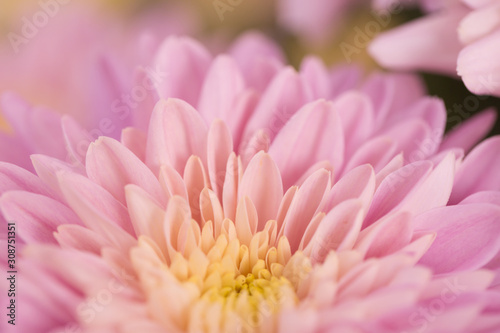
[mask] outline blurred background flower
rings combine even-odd
[[[431,70],[448,74],[455,76],[460,75],[469,90],[477,94],[500,96],[500,66],[498,62],[500,54],[499,41],[500,27],[500,1],[485,1],[463,0],[464,1],[435,2],[433,7],[429,6],[430,2],[424,2],[424,7],[430,11],[427,15],[384,34],[378,37],[371,46],[371,54],[382,64],[390,68],[410,70],[418,69]]]
[[[162,6],[161,10],[153,11],[148,8],[141,10],[132,6],[132,2],[125,2],[126,6],[111,6],[111,2],[103,9],[104,3],[96,1],[89,3],[77,1],[47,0],[43,1],[20,1],[18,6],[11,6],[11,17],[3,22],[4,30],[0,46],[0,69],[2,73],[0,80],[0,91],[14,90],[28,98],[32,103],[44,105],[60,112],[70,113],[85,125],[92,125],[92,116],[86,113],[106,113],[109,104],[96,106],[89,104],[91,99],[95,101],[96,94],[104,94],[102,86],[95,86],[95,78],[105,63],[113,63],[113,71],[118,80],[117,85],[127,85],[135,66],[146,61],[150,51],[146,48],[155,38],[160,40],[169,34],[191,34],[195,32],[198,22],[191,11],[185,7],[168,5]]]
[[[0,20],[1,41],[0,46],[0,91],[15,90],[35,104],[41,104],[63,113],[71,113],[86,126],[96,126],[91,113],[102,112],[117,97],[110,95],[102,97],[100,106],[90,105],[86,94],[107,90],[102,87],[82,87],[81,77],[93,75],[106,58],[114,57],[114,70],[125,88],[130,81],[130,69],[153,50],[158,41],[170,34],[183,34],[201,38],[212,51],[222,51],[242,32],[249,29],[261,30],[278,42],[283,48],[290,63],[297,67],[306,54],[316,54],[328,65],[344,62],[355,62],[369,70],[378,67],[367,51],[370,41],[379,33],[431,13],[420,20],[435,21],[434,17],[439,17],[436,24],[418,36],[408,37],[404,47],[398,46],[382,65],[389,65],[389,59],[396,59],[397,54],[409,54],[405,61],[415,59],[437,65],[411,67],[421,71],[430,94],[444,98],[450,120],[447,129],[489,106],[500,106],[500,102],[495,98],[477,97],[469,92],[459,80],[454,70],[456,65],[453,61],[462,47],[458,39],[457,28],[459,18],[470,12],[469,19],[463,21],[462,36],[472,45],[465,49],[462,56],[478,54],[479,44],[494,43],[492,37],[484,43],[479,37],[489,31],[476,31],[472,28],[476,19],[487,16],[488,10],[470,10],[479,6],[470,1],[464,6],[455,1],[393,1],[389,0],[367,1],[330,1],[318,0],[310,1],[284,0],[266,1],[220,0],[206,1],[200,0],[188,2],[179,0],[159,1],[138,1],[24,0],[2,5]],[[33,23],[33,14],[50,11],[53,6],[58,6],[57,13],[37,31],[36,38],[14,39],[13,32],[22,38],[23,30],[30,32],[29,22]],[[494,29],[496,20],[490,14],[487,29]],[[446,73],[449,77],[430,72],[436,69]],[[500,133],[500,127],[498,123],[491,133]],[[412,51],[411,45],[419,46],[419,52]],[[131,35],[136,37],[137,43],[130,43]],[[420,56],[423,49],[428,51],[426,56]],[[121,43],[126,35],[128,43]],[[479,52],[479,54],[495,54],[490,52]],[[486,93],[480,89],[473,92]],[[144,37],[147,30],[149,37]]]

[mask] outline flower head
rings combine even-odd
[[[74,326],[85,332],[180,332],[373,331],[377,332],[438,331],[471,332],[499,328],[497,315],[499,229],[498,178],[489,166],[498,164],[499,138],[488,139],[465,156],[490,126],[494,117],[489,110],[451,132],[443,141],[445,110],[440,100],[424,97],[418,80],[409,75],[375,74],[364,82],[355,68],[338,68],[330,72],[315,58],[305,60],[299,72],[284,66],[276,48],[257,35],[246,35],[228,54],[213,58],[201,45],[187,38],[169,38],[160,46],[154,66],[170,75],[134,108],[134,127],[123,129],[121,141],[103,136],[89,144],[83,129],[65,140],[72,158],[64,160],[40,154],[31,156],[36,176],[12,164],[0,164],[1,188],[0,208],[6,221],[17,221],[20,239],[25,243],[21,262],[26,310],[33,320],[20,323],[27,332],[52,332]],[[87,155],[80,156],[76,147],[84,141]],[[248,57],[248,44],[259,51]],[[138,79],[149,75],[139,68]],[[431,318],[420,309],[431,311]]]
[[[424,5],[432,11],[423,18],[411,22],[382,34],[370,45],[370,52],[379,63],[390,68],[407,70],[414,69],[430,70],[448,74],[461,76],[465,84],[470,91],[477,94],[500,96],[500,69],[497,62],[499,51],[497,46],[500,36],[498,11],[500,7],[500,1],[465,1],[435,2],[430,7],[430,2],[424,0]],[[398,45],[398,51],[394,52],[394,45]]]

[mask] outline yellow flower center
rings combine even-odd
[[[284,236],[276,240],[276,221],[269,221],[263,231],[255,233],[245,245],[238,237],[234,223],[226,218],[218,235],[215,234],[212,222],[207,222],[202,228],[193,220],[188,228],[193,230],[184,234],[188,240],[192,231],[194,241],[178,242],[176,250],[170,245],[165,253],[149,238],[141,236],[138,245],[131,252],[132,262],[148,301],[150,315],[167,329],[176,329],[191,332],[261,332],[274,331],[277,326],[277,315],[284,309],[295,306],[299,300],[296,292],[298,284],[307,274],[311,268],[309,260],[294,260],[297,254],[292,257],[288,240]],[[300,258],[304,258],[299,252]]]

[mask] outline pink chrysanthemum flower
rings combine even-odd
[[[495,0],[489,1],[463,0],[464,1],[424,1],[425,7],[432,11],[429,15],[394,29],[377,37],[370,47],[370,52],[379,63],[393,69],[416,69],[436,71],[448,74],[461,76],[468,89],[475,94],[500,96],[500,67],[498,61],[500,50],[498,46],[500,39],[500,17],[498,13],[500,9],[500,2]]]
[[[489,110],[459,127],[442,140],[446,120],[443,102],[423,96],[418,80],[408,75],[375,74],[363,82],[355,68],[325,69],[317,59],[306,59],[298,72],[283,65],[273,47],[252,34],[226,54],[213,59],[203,47],[188,38],[170,38],[159,48],[155,64],[170,76],[134,109],[135,126],[124,130],[120,141],[104,136],[90,144],[83,159],[78,154],[78,144],[88,145],[85,131],[65,131],[66,146],[74,157],[66,161],[40,154],[31,156],[37,176],[12,164],[0,163],[0,207],[5,221],[16,221],[19,240],[24,243],[20,264],[19,327],[25,332],[338,332],[492,332],[500,328],[498,279],[500,239],[499,179],[496,170],[500,140],[493,137],[469,151],[491,126],[494,116]],[[19,101],[11,95],[5,103],[14,107]],[[5,332],[13,329],[3,321]],[[148,75],[139,69],[137,78]]]

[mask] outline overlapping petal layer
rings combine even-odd
[[[487,132],[493,117],[478,116],[442,140],[446,113],[441,101],[425,96],[418,80],[409,75],[376,73],[362,81],[356,69],[338,68],[329,71],[315,58],[306,59],[299,72],[284,65],[274,46],[256,35],[247,35],[227,54],[213,58],[198,42],[184,38],[172,37],[161,45],[154,61],[174,72],[134,113],[137,126],[124,129],[121,141],[104,136],[90,143],[88,135],[70,119],[62,118],[63,155],[43,154],[32,156],[35,175],[9,163],[0,164],[0,208],[3,220],[16,221],[22,242],[21,273],[26,290],[20,298],[35,320],[22,322],[25,332],[60,332],[73,325],[83,332],[311,331],[350,331],[373,332],[430,331],[478,332],[498,329],[499,230],[498,183],[495,158],[483,159],[499,149],[498,138],[489,139],[463,155]],[[258,43],[257,61],[248,63],[245,48]],[[12,98],[11,107],[25,105],[16,98]],[[260,77],[256,70],[267,68]],[[86,155],[77,154],[83,146]],[[468,141],[461,136],[472,133]]]

